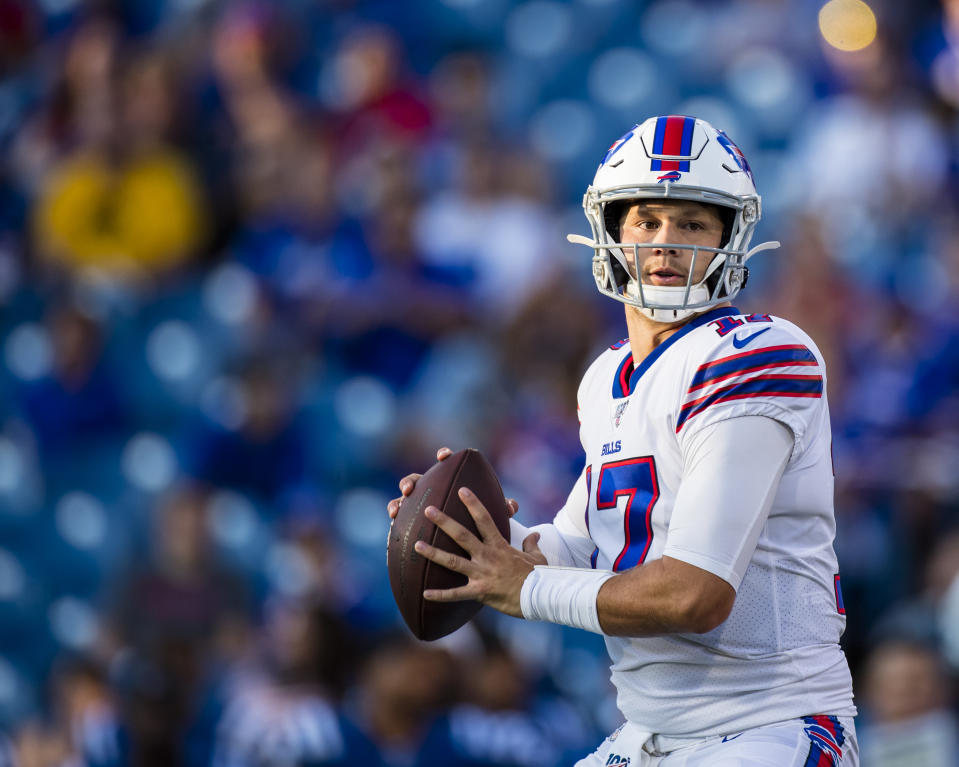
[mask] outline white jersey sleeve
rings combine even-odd
[[[792,433],[780,423],[766,417],[744,416],[717,422],[697,431],[688,448],[682,480],[675,501],[663,556],[681,560],[720,577],[738,590],[752,557],[777,492],[780,480],[792,450]]]

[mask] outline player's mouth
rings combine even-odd
[[[680,272],[667,267],[654,268],[648,272],[647,279],[649,284],[661,286],[686,286],[686,276]]]

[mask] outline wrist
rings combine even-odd
[[[539,565],[525,578],[520,595],[520,607],[523,617],[529,620],[540,620],[583,629],[596,633],[602,634],[596,602],[600,588],[615,573],[581,568],[550,567]]]

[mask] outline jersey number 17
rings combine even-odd
[[[652,539],[651,517],[653,509],[659,497],[659,491],[654,456],[645,456],[638,458],[624,459],[603,464],[600,469],[596,485],[596,507],[599,512],[617,508],[620,496],[627,496],[623,523],[624,545],[613,561],[612,570],[616,572],[630,569],[642,563],[648,554]],[[592,567],[596,566],[598,550],[592,555]],[[587,471],[587,484],[591,479],[591,466]]]

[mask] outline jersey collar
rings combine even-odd
[[[724,307],[705,312],[697,316],[660,344],[648,355],[638,367],[634,368],[631,350],[619,364],[613,379],[612,392],[614,398],[620,398],[628,396],[635,388],[640,378],[670,346],[695,329],[721,317],[739,314],[741,312],[735,307]]]

